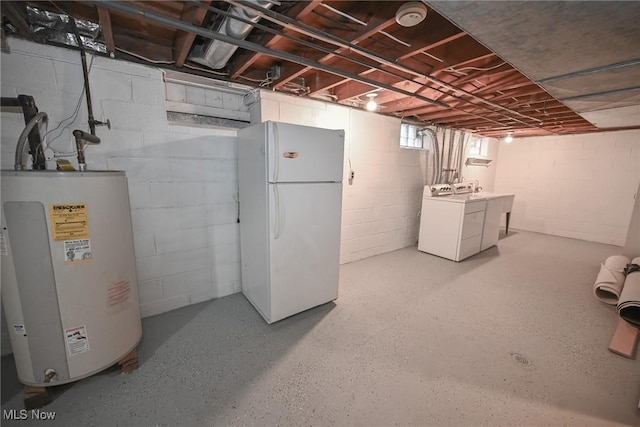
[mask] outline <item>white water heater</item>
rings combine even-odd
[[[82,172],[34,171],[2,171],[1,190],[2,213],[0,243],[2,303],[4,307],[19,379],[26,385],[49,386],[71,382],[94,374],[116,363],[139,345],[142,331],[137,286],[127,181],[124,172],[110,171]]]

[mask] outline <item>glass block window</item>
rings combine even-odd
[[[419,132],[420,127],[406,123],[401,123],[400,142],[400,147],[407,148],[423,148],[423,139]]]

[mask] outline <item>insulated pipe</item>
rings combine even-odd
[[[461,130],[459,141],[458,148],[457,169],[458,167],[457,174],[457,180],[458,182],[462,182],[462,167],[463,163],[462,160],[464,156],[464,151],[465,145],[464,140],[466,136],[466,132],[462,131]]]
[[[443,178],[444,156],[445,145],[446,139],[446,127],[442,127],[442,143],[440,147],[440,157],[438,167],[438,175],[436,184],[437,183],[441,183]]]
[[[434,144],[435,144],[436,149],[435,153],[436,171],[435,169],[436,174],[434,178],[433,177],[433,181],[434,185],[439,183],[440,175],[440,143],[438,140],[438,128],[437,127],[433,134],[436,136]]]
[[[437,145],[437,134],[432,129],[428,128],[421,129],[423,133],[428,133],[433,137],[431,138],[433,149],[429,151],[431,151],[431,156],[433,160],[432,170],[430,175],[430,179],[428,184],[434,184],[435,182],[437,171],[437,158],[438,154]]]
[[[447,177],[449,182],[451,178],[450,174],[452,167],[453,147],[455,140],[455,131],[454,129],[450,129],[449,140],[449,144],[447,162],[447,169],[449,169],[449,172]]]
[[[23,130],[21,134],[18,139],[16,147],[15,154],[14,169],[18,171],[24,170],[26,166],[23,162],[23,153],[24,149],[27,139],[34,128],[40,121],[47,123],[48,121],[48,115],[44,112],[39,112],[30,120]]]

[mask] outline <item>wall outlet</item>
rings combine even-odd
[[[349,175],[349,185],[353,185],[353,181],[355,176],[355,172],[352,170],[350,170]]]

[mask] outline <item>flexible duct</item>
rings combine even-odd
[[[429,178],[427,184],[432,184],[436,183],[437,174],[438,168],[438,160],[439,154],[437,136],[437,132],[432,129],[428,128],[421,129],[422,134],[428,133],[431,137],[431,143],[432,147],[430,151],[432,159],[432,167]]]
[[[18,139],[16,147],[15,155],[14,170],[24,170],[26,167],[23,161],[23,154],[25,145],[30,133],[31,133],[36,125],[41,121],[44,123],[48,123],[48,115],[44,112],[39,112],[28,122]],[[38,149],[43,149],[40,145]],[[34,156],[36,155],[34,152]]]
[[[257,23],[261,18],[261,13],[257,11],[237,6],[232,6],[230,10],[230,16],[225,16],[217,32],[243,41],[249,34],[254,27],[250,24],[233,18],[234,16],[250,22]],[[235,51],[239,47],[219,40],[214,40],[206,45],[195,50],[195,53],[188,58],[191,60],[214,69],[220,69],[224,68]],[[272,1],[266,0],[251,0],[250,2],[268,9],[273,6]]]

